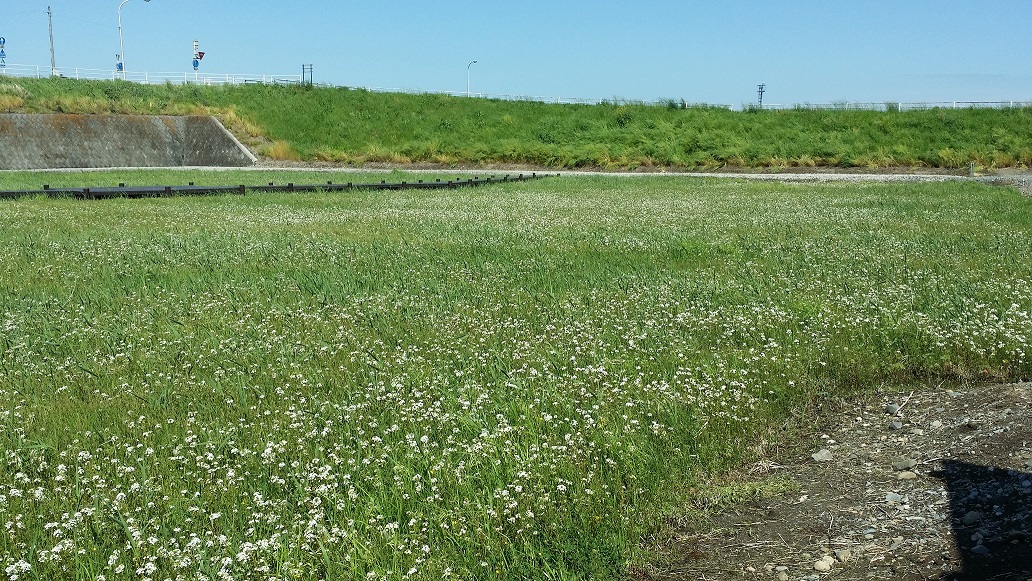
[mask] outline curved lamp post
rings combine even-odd
[[[120,48],[119,58],[122,68],[122,76],[124,81],[126,78],[126,71],[124,55],[124,50],[122,34],[121,11],[122,6],[130,0],[123,0],[118,7],[118,24]],[[144,0],[148,2],[152,0]]]
[[[467,97],[471,97],[470,88],[470,66],[471,68],[472,64],[475,64],[479,61],[473,60],[475,61],[470,62],[467,67]]]

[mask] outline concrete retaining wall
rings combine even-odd
[[[256,160],[214,117],[194,116],[64,115],[0,114],[0,169],[15,170],[70,168],[207,166],[240,167],[253,165]]]

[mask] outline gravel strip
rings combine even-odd
[[[853,579],[954,580],[1032,580],[1032,383],[950,389],[875,397],[824,417],[825,432],[815,435],[809,447],[793,457],[764,461],[763,466],[798,484],[798,490],[782,496],[762,499],[682,528],[671,545],[661,550],[668,562],[633,572],[636,578],[654,580],[743,578],[781,580]]]
[[[319,173],[389,173],[399,171],[424,174],[455,175],[479,175],[528,173],[557,174],[565,176],[583,175],[588,176],[641,177],[673,177],[735,179],[780,182],[807,182],[811,183],[854,182],[915,183],[920,182],[977,181],[994,185],[1018,187],[1025,195],[1032,196],[1032,174],[1014,170],[1000,170],[999,175],[971,177],[946,173],[908,173],[905,169],[878,173],[854,172],[813,171],[809,172],[793,171],[770,173],[730,172],[683,172],[651,171],[617,172],[562,170],[516,166],[461,167],[447,168],[432,164],[424,165],[417,164],[400,166],[388,164],[371,164],[359,167],[312,162],[283,162],[260,160],[255,166],[238,168],[216,167],[138,168],[82,168],[38,170],[33,171],[56,173],[78,173],[143,170],[209,171],[216,172],[284,170]],[[6,170],[0,170],[0,174],[12,172]]]

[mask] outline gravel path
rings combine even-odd
[[[402,166],[373,164],[361,167],[338,166],[331,164],[288,162],[275,162],[264,160],[250,170],[284,169],[319,172],[386,173],[397,171],[407,171],[432,174],[459,174],[482,175],[513,173],[549,173],[567,176],[574,175],[611,176],[631,178],[652,176],[739,179],[762,181],[823,183],[832,182],[875,182],[898,183],[965,181],[977,181],[993,185],[1018,187],[1026,196],[1032,197],[1032,174],[1027,170],[1000,170],[990,175],[974,177],[953,174],[942,171],[919,173],[905,169],[875,172],[843,172],[827,170],[799,171],[795,170],[769,173],[735,172],[680,172],[656,171],[613,172],[547,169],[516,166],[442,168],[437,166],[408,165]]]
[[[823,415],[824,430],[785,458],[767,459],[741,475],[760,473],[796,484],[789,493],[761,499],[677,528],[668,545],[659,548],[665,562],[635,572],[635,578],[653,580],[709,579],[806,580],[832,579],[975,580],[1031,580],[1032,574],[1032,384],[974,386],[960,390],[940,389],[908,394],[887,394],[843,405]]]
[[[651,176],[738,179],[762,181],[823,183],[834,182],[874,182],[897,183],[964,181],[976,181],[993,185],[1018,187],[1026,196],[1032,197],[1032,174],[1027,170],[999,170],[992,175],[973,177],[942,172],[912,173],[905,169],[872,173],[861,172],[813,171],[790,171],[771,173],[731,172],[648,172],[644,171],[626,172],[579,171],[507,166],[480,168],[443,168],[432,166],[382,166],[372,165],[359,168],[336,166],[331,164],[291,163],[262,161],[251,170],[285,169],[320,172],[386,173],[400,170],[433,174],[462,174],[483,175],[513,173],[556,173],[567,176],[574,175],[611,176],[631,178]]]
[[[414,165],[370,164],[361,167],[343,166],[328,163],[308,162],[284,162],[261,160],[255,166],[239,168],[215,167],[141,168],[81,168],[40,170],[45,172],[62,173],[96,172],[126,170],[154,169],[180,171],[255,172],[275,170],[305,171],[316,173],[386,173],[401,171],[425,174],[485,176],[521,173],[543,173],[565,175],[611,176],[632,178],[653,176],[740,179],[765,181],[822,183],[823,182],[939,182],[972,180],[995,185],[1016,186],[1028,196],[1032,196],[1032,174],[1027,170],[1001,170],[989,176],[970,177],[942,172],[913,173],[905,169],[873,173],[863,172],[843,172],[828,170],[799,171],[795,169],[771,173],[731,172],[686,172],[652,171],[617,172],[563,170],[517,166],[457,167],[452,168],[435,165]]]

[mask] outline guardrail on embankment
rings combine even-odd
[[[302,75],[290,74],[273,75],[263,74],[230,74],[187,72],[120,72],[109,69],[98,69],[76,68],[64,69],[57,75],[50,68],[37,65],[7,64],[0,72],[0,76],[43,79],[41,78],[57,77],[81,80],[123,80],[139,84],[178,84],[224,85],[261,84],[293,85],[302,84],[303,80]]]
[[[1015,109],[1032,107],[1032,101],[1012,101],[952,101],[930,102],[880,102],[876,103],[848,102],[825,104],[765,104],[761,107],[753,106],[753,110],[775,110],[779,111],[792,110],[849,111],[871,111],[892,112],[921,111],[933,109]]]
[[[33,196],[45,196],[54,198],[98,199],[121,198],[151,198],[184,196],[243,195],[249,192],[336,192],[367,190],[454,189],[494,184],[537,180],[548,177],[558,177],[559,174],[541,174],[533,173],[529,175],[522,174],[461,179],[410,182],[406,181],[389,183],[384,180],[378,183],[354,183],[296,184],[292,183],[255,186],[201,186],[191,183],[185,186],[126,186],[123,182],[115,187],[52,188],[45,184],[41,190],[0,190],[0,199],[9,199]]]

